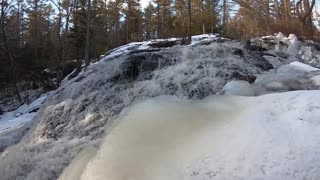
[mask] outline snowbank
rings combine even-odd
[[[320,69],[318,68],[313,67],[309,65],[299,62],[296,61],[289,64],[291,65],[302,71],[310,72],[313,71],[320,71]]]
[[[113,180],[129,179],[136,180],[156,180],[165,179],[176,180],[180,179],[191,180],[223,179],[227,180],[244,179],[264,179],[287,180],[320,179],[320,146],[319,142],[320,132],[320,91],[298,91],[278,94],[272,94],[253,98],[237,97],[210,97],[202,101],[185,101],[170,97],[162,97],[146,101],[129,109],[109,134],[95,156],[87,165],[81,176],[81,180],[102,180],[106,179]],[[71,171],[65,173],[78,175],[79,171]],[[82,166],[87,161],[84,157],[84,162],[78,162],[78,166]]]
[[[24,104],[14,111],[10,112],[6,112],[6,113],[0,116],[0,151],[4,149],[4,148],[17,142],[21,139],[22,136],[25,132],[30,126],[32,121],[37,114],[37,112],[41,105],[45,100],[47,95],[43,95],[43,96],[37,99],[29,105]]]
[[[248,82],[244,81],[230,81],[225,85],[223,89],[223,93],[226,95],[230,95],[247,96],[253,96],[255,95],[255,91],[254,90]]]

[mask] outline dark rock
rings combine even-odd
[[[238,73],[240,72],[233,72],[231,76],[233,79],[242,80],[246,81],[250,83],[254,83],[256,79],[256,76],[255,75],[243,74],[245,75]]]
[[[247,42],[246,40],[245,48],[252,51],[266,51],[268,50],[260,45],[259,47],[259,45],[251,44],[250,40],[248,40]]]
[[[79,74],[79,71],[74,70],[70,75],[69,73],[68,80],[69,80],[75,77]]]
[[[310,42],[306,43],[306,46],[309,46],[314,47],[315,50],[320,51],[320,44],[318,43],[313,42]]]
[[[232,53],[232,54],[236,55],[240,55],[238,56],[242,57],[244,56],[244,53],[242,49],[234,49]]]
[[[127,59],[121,66],[121,72],[110,79],[110,81],[127,80],[132,81],[136,80],[141,75],[140,80],[143,80],[152,78],[152,75],[149,75],[156,69],[160,69],[166,66],[168,66],[174,64],[175,62],[168,59],[164,58],[164,56],[160,54],[150,53],[141,53],[143,54],[134,55],[130,55]]]
[[[264,52],[263,55],[266,56],[277,57],[275,54]]]
[[[73,82],[79,82],[85,78],[85,76],[80,76],[76,78]]]
[[[195,68],[198,69],[203,69],[204,68],[202,64],[200,64]]]
[[[18,112],[13,115],[16,117],[18,117],[22,115],[22,113],[20,112]]]
[[[38,111],[39,109],[40,108],[35,108],[31,110],[30,109],[29,113],[33,113]]]
[[[263,53],[262,52],[252,51],[248,51],[247,56],[245,58],[248,63],[250,63],[255,66],[259,68],[264,71],[267,71],[274,68],[271,63],[266,60],[263,56]]]
[[[166,41],[152,42],[148,45],[151,46],[153,48],[164,48],[173,47],[173,46],[181,44],[182,43],[178,40],[172,41],[167,40],[169,41]]]
[[[160,49],[143,49],[141,50],[134,50],[128,53],[129,54],[136,54],[140,53],[155,52],[162,50]]]
[[[38,89],[39,87],[39,86],[34,80],[32,83],[32,90]]]
[[[283,58],[287,59],[289,56],[289,54],[281,51],[278,51],[274,53],[276,54],[276,55],[282,58]]]
[[[61,68],[62,73],[63,77],[66,77],[68,75],[77,68],[78,64],[78,62],[74,60],[70,61],[66,61],[65,63],[61,64],[59,68]]]

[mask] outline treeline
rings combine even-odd
[[[253,36],[259,36],[281,31],[286,34],[294,33],[301,37],[313,39],[319,37],[312,22],[315,0],[153,0],[143,9],[138,0],[53,0],[49,1],[39,0],[1,0],[0,33],[1,44],[0,59],[0,88],[11,86],[18,92],[17,83],[23,80],[31,81],[38,78],[42,70],[46,68],[57,69],[64,69],[65,61],[76,60],[79,69],[84,61],[87,66],[92,59],[96,59],[102,54],[111,49],[130,42],[159,38],[182,37],[185,43],[189,43],[191,35],[206,33],[219,33],[223,36],[233,38],[247,39]]]

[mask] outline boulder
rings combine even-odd
[[[244,96],[255,96],[255,92],[251,85],[246,81],[229,81],[223,88],[223,94],[227,95]]]

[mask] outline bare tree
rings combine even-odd
[[[90,26],[91,16],[90,18],[91,14],[91,0],[88,0],[87,3],[87,19],[86,30],[86,34],[85,51],[85,67],[89,66],[90,62]]]
[[[300,21],[302,33],[304,27],[307,28],[308,36],[312,38],[313,36],[313,28],[312,19],[311,14],[312,16],[312,11],[315,5],[315,0],[312,0],[311,5],[309,1],[310,0],[298,0],[296,4],[296,9],[298,17]],[[303,1],[303,5],[302,3]]]
[[[15,58],[13,53],[11,53],[9,48],[7,40],[7,36],[5,26],[6,16],[9,9],[11,5],[12,1],[9,2],[5,0],[2,0],[1,3],[1,13],[0,20],[2,39],[1,48],[5,53],[8,57],[10,61],[11,75],[14,91],[15,94],[20,102],[22,102],[22,101],[17,85],[16,71]]]
[[[191,38],[192,28],[192,13],[191,0],[189,0],[187,1],[188,15],[189,20],[188,18],[189,21],[188,24],[188,43],[190,44],[192,40]]]

